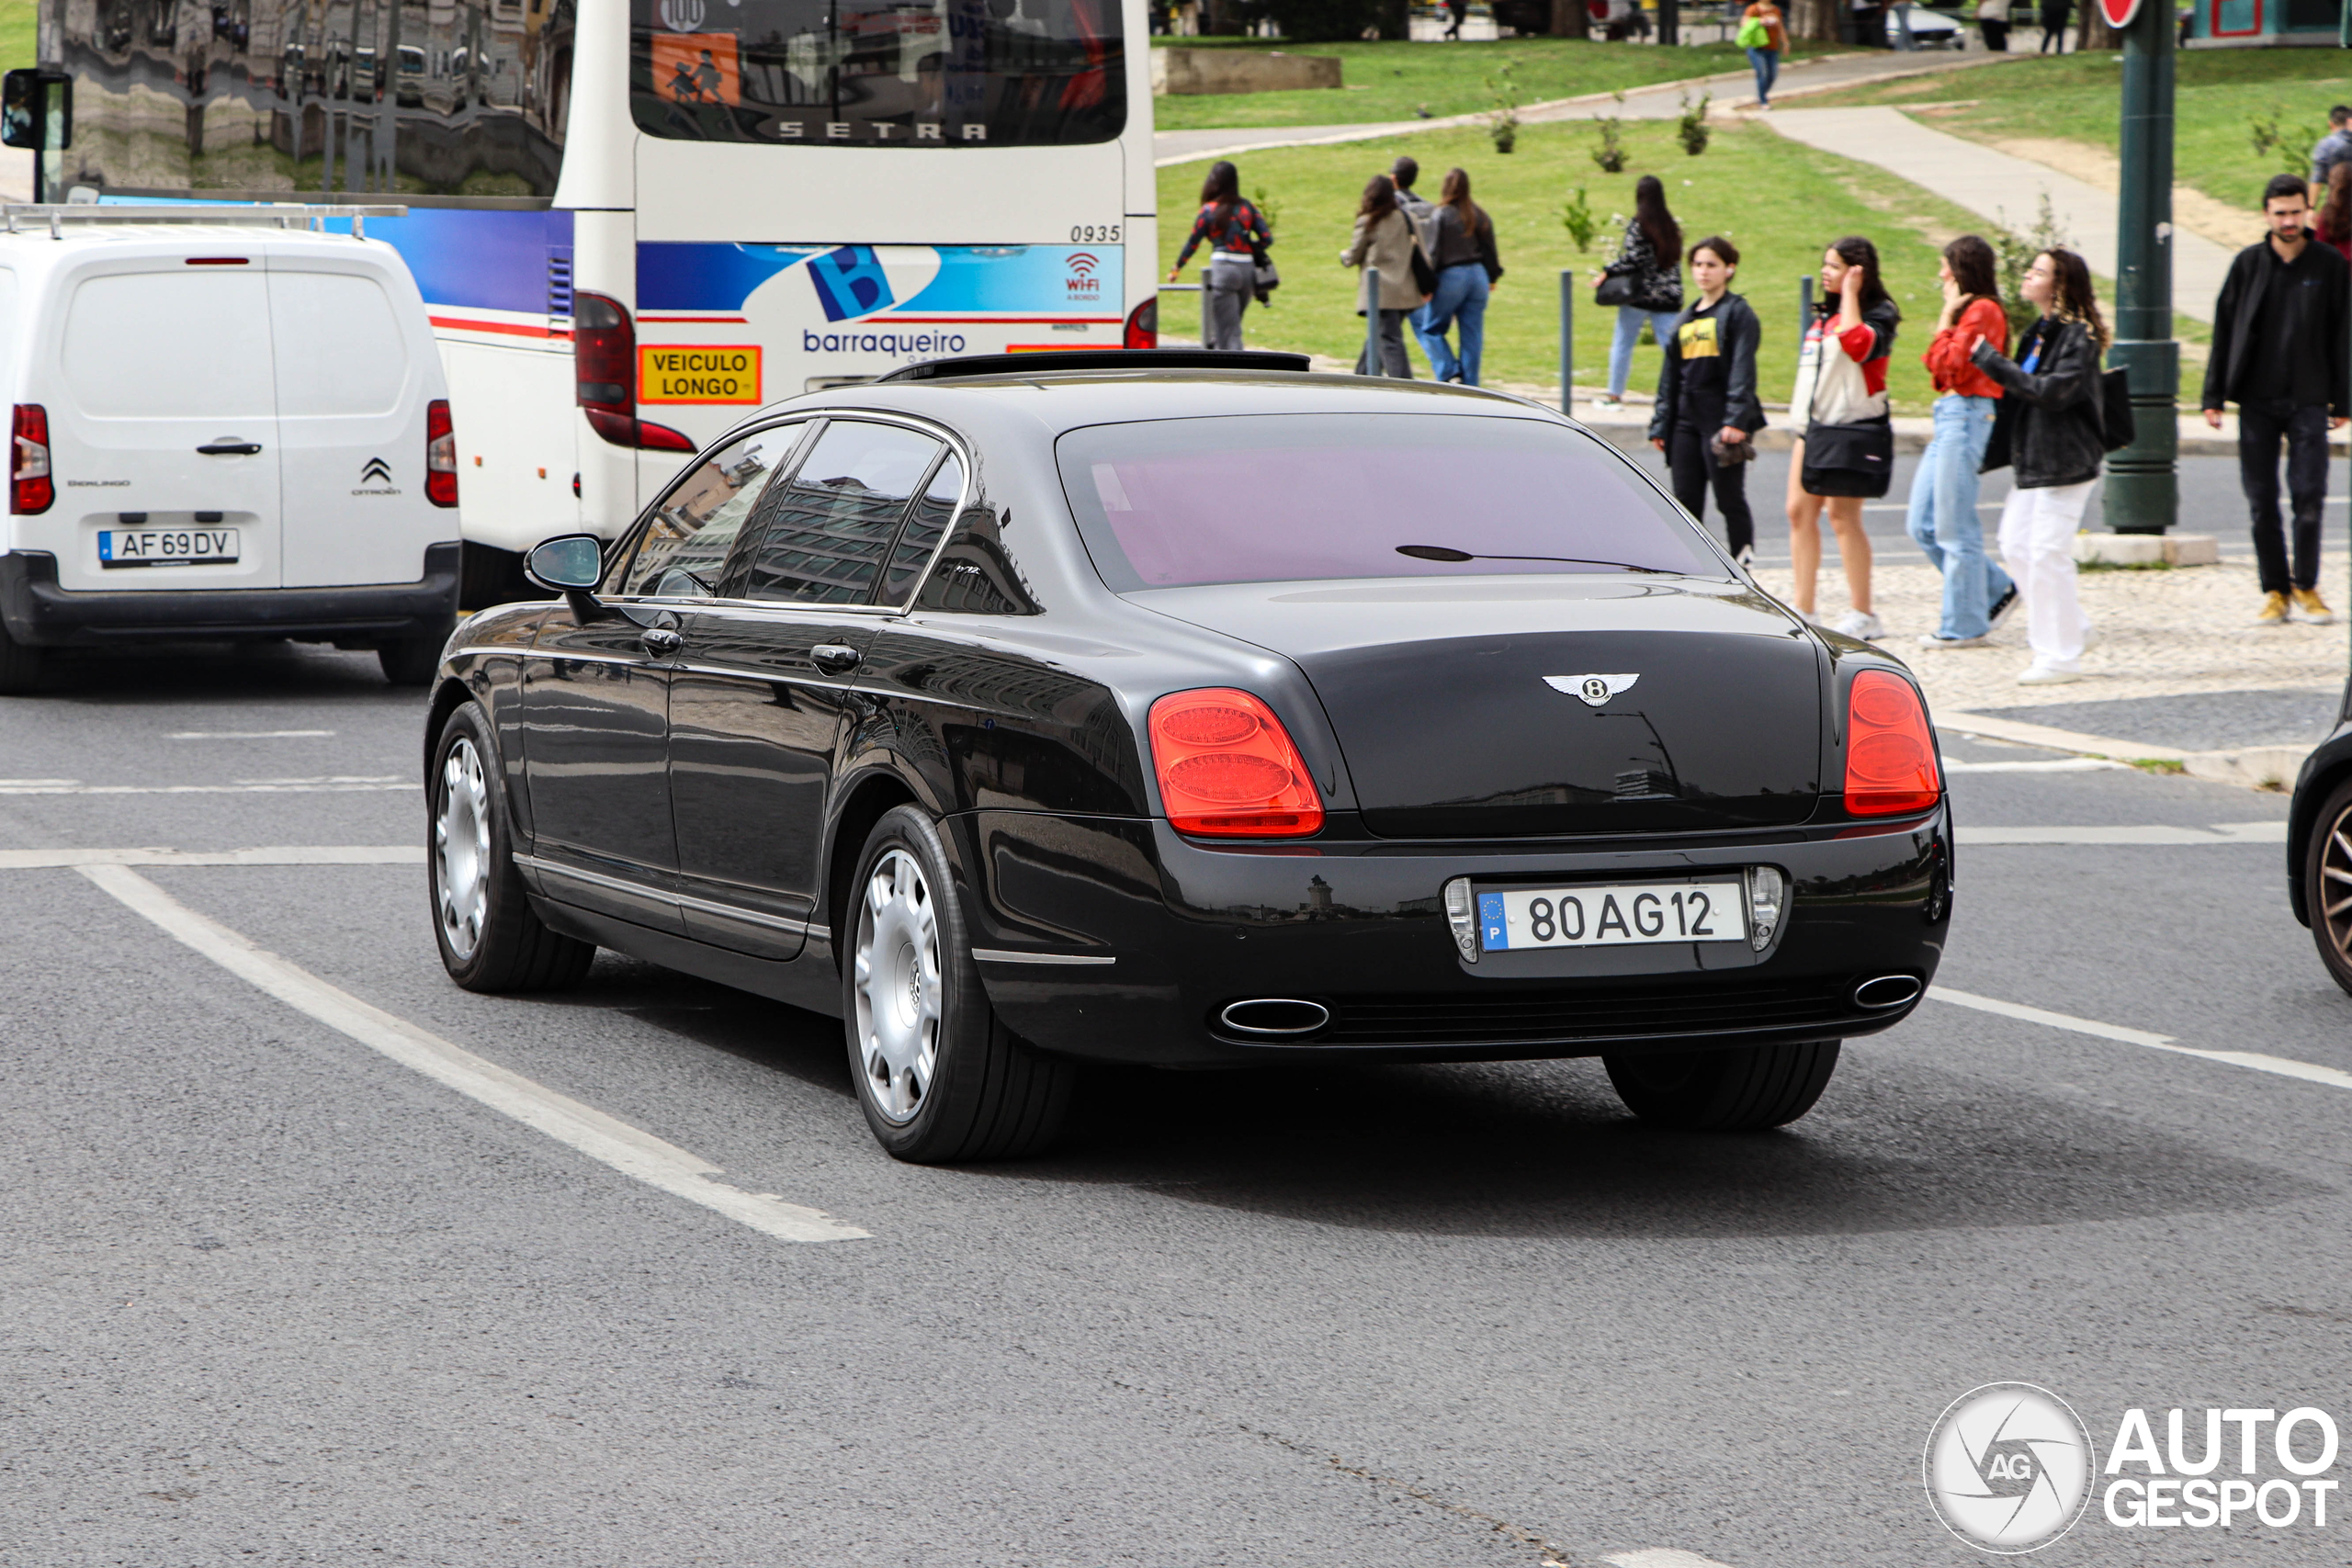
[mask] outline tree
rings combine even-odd
[[[1551,0],[1551,24],[1549,30],[1552,36],[1582,39],[1589,38],[1590,33],[1590,15],[1586,0]]]

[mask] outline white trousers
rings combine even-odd
[[[1998,526],[1998,547],[2006,567],[2023,596],[2028,623],[2028,639],[2035,662],[2071,671],[2078,667],[2087,623],[2078,602],[2073,542],[2097,479],[2068,486],[2013,490],[2007,500]]]

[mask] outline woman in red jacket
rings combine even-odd
[[[1980,340],[2006,348],[2007,319],[1998,299],[1996,258],[1988,243],[1973,234],[1962,236],[1945,246],[1939,276],[1945,299],[1934,339],[1922,357],[1937,392],[1932,438],[1914,475],[1906,523],[1907,532],[1943,574],[1944,589],[1939,626],[1918,639],[1927,648],[1951,649],[1984,646],[1990,631],[2016,604],[2018,591],[2003,569],[1986,555],[1978,509],[1979,472],[1991,435],[2000,387],[1970,361],[1973,345]]]

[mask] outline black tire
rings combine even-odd
[[[35,691],[40,683],[45,662],[45,649],[19,643],[9,635],[5,626],[0,626],[0,694],[10,695],[27,694]]]
[[[513,856],[508,818],[489,719],[478,703],[467,700],[445,720],[434,751],[427,793],[428,910],[440,956],[450,977],[466,989],[490,994],[569,989],[584,979],[596,951],[593,944],[550,931],[533,910]],[[445,836],[451,845],[470,845],[464,852],[480,867],[480,908],[462,894],[469,885],[452,847],[445,857]],[[453,787],[471,795],[466,751],[481,773],[480,807],[449,811]],[[462,901],[474,919],[458,918],[455,907]],[[445,893],[453,884],[456,890],[445,913]]]
[[[379,664],[387,682],[393,686],[418,688],[430,685],[435,677],[446,641],[444,637],[403,639],[384,644],[378,649]]]
[[[880,818],[860,853],[839,924],[845,1042],[859,1102],[875,1137],[892,1156],[911,1162],[942,1163],[1026,1157],[1047,1150],[1063,1127],[1079,1072],[1074,1063],[1038,1051],[1009,1032],[989,1004],[978,976],[946,856],[933,821],[914,807],[899,807]],[[861,1018],[862,973],[874,964],[892,979],[883,987],[884,1007],[896,1009],[903,988],[909,1005],[873,1028]],[[883,1043],[887,1029],[905,1046],[922,1040],[924,986],[934,986],[928,1064],[915,1046],[901,1051],[902,1067],[894,1067]],[[927,909],[929,943],[935,948],[935,967],[927,978],[921,949],[926,928],[901,919],[906,911]],[[869,895],[878,873],[890,876],[894,893],[878,914]],[[905,868],[894,856],[911,863],[915,883],[901,882]],[[866,1019],[883,1016],[868,1005]]]
[[[2346,779],[2331,790],[2315,816],[2304,852],[2303,889],[2309,923],[2319,955],[2332,978],[2347,993],[2352,993],[2352,851],[2345,847],[2352,842],[2352,779]]]
[[[1826,1088],[1838,1062],[1841,1042],[1831,1041],[1785,1045],[1678,1052],[1632,1053],[1604,1055],[1603,1062],[1616,1092],[1628,1109],[1645,1121],[1686,1130],[1742,1131],[1777,1127],[1797,1120],[1812,1109]]]

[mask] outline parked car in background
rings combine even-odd
[[[2292,912],[2312,931],[2321,960],[2334,981],[2352,994],[2352,682],[2347,682],[2336,726],[2302,762],[2291,798],[2287,851],[2288,890]]]
[[[85,206],[0,237],[0,368],[13,426],[9,504],[0,561],[0,693],[30,690],[50,648],[131,646],[173,638],[288,638],[375,650],[394,683],[426,682],[455,617],[459,564],[455,441],[439,358],[419,292],[401,257],[383,243],[277,226],[264,214],[245,221],[164,222]]]

